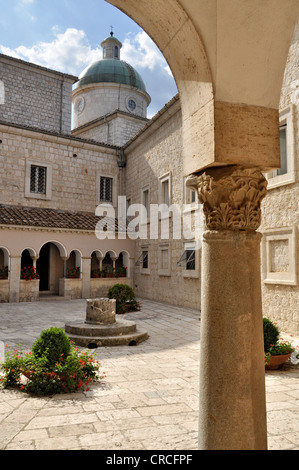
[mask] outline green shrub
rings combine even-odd
[[[71,350],[71,343],[69,338],[66,334],[61,328],[56,327],[52,327],[43,331],[42,331],[40,336],[34,343],[32,348],[32,352],[36,358],[42,358],[47,360],[49,367],[50,367],[57,363],[62,355],[66,358],[69,354]]]
[[[132,288],[125,284],[116,284],[108,290],[108,299],[116,299],[116,314],[122,314],[131,311],[135,311],[140,309],[140,304],[136,299],[135,294]]]
[[[81,390],[88,390],[90,384],[99,380],[105,378],[105,374],[99,375],[98,371],[100,366],[99,361],[94,358],[92,354],[73,346],[64,331],[58,328],[52,328],[42,331],[40,338],[34,344],[34,350],[26,353],[19,349],[5,353],[6,359],[0,366],[0,371],[4,372],[0,377],[0,383],[3,388],[16,387],[23,391],[39,396],[47,396],[59,393],[71,393]],[[24,383],[24,376],[29,380]]]
[[[277,344],[279,337],[279,330],[274,323],[270,320],[266,318],[263,318],[263,323],[264,343],[264,350],[266,354],[272,346]]]

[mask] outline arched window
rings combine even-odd
[[[114,57],[117,58],[118,58],[118,46],[115,46],[114,51]]]

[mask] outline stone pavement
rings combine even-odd
[[[198,311],[143,300],[141,311],[128,314],[124,318],[135,320],[138,326],[146,328],[150,336],[147,341],[137,346],[106,347],[93,350],[97,355],[107,376],[104,382],[92,386],[90,391],[44,398],[30,397],[17,390],[0,390],[0,449],[5,450],[197,450],[200,315]],[[85,320],[86,301],[82,300],[54,301],[23,304],[0,304],[0,340],[7,344],[9,348],[14,348],[21,343],[24,350],[30,350],[33,343],[43,329],[53,326],[63,327],[69,320]],[[299,449],[299,365],[292,365],[280,371],[266,371],[266,380],[268,420],[268,450]],[[293,338],[295,344],[299,344],[299,338]]]

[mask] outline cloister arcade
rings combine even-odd
[[[57,296],[63,299],[85,298],[103,296],[107,295],[108,289],[117,282],[132,284],[132,266],[134,254],[128,250],[105,247],[101,249],[86,248],[70,246],[66,247],[64,243],[51,238],[37,247],[33,245],[25,245],[16,253],[12,250],[4,246],[0,246],[0,265],[1,291],[0,302],[32,301],[47,297]]]

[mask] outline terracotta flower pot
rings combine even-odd
[[[266,364],[265,368],[268,370],[275,370],[277,369],[283,364],[291,357],[292,353],[288,353],[288,354],[273,356],[271,356],[269,364]]]

